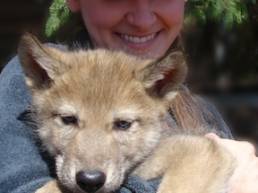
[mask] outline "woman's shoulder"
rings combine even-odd
[[[14,57],[10,61],[4,68],[0,75],[0,153],[0,170],[1,174],[0,183],[0,192],[35,192],[36,189],[45,183],[50,180],[50,176],[47,164],[52,164],[52,162],[43,160],[41,153],[36,145],[36,138],[34,138],[34,130],[16,118],[27,108],[30,103],[30,95],[24,81],[24,75],[18,57]]]
[[[16,116],[24,110],[28,105],[30,101],[30,94],[25,84],[24,74],[18,58],[16,55],[15,57],[11,59],[9,63],[5,66],[0,75],[0,115],[4,116],[9,115],[14,115]]]
[[[201,112],[204,119],[210,128],[213,128],[215,133],[216,133],[222,137],[224,138],[228,138],[232,139],[233,138],[232,133],[230,129],[224,120],[221,113],[219,111],[213,103],[208,98],[197,95],[195,97],[199,104],[203,109]]]
[[[12,58],[5,66],[2,71],[0,75],[0,79],[1,83],[3,81],[7,81],[7,79],[9,79],[13,76],[17,75],[21,75],[23,74],[21,66],[19,60],[18,56],[16,56]]]
[[[25,75],[24,73],[18,56],[14,56],[8,63],[4,68],[2,71],[0,75],[0,108],[3,109],[9,109],[10,112],[19,112],[27,107],[31,99],[30,93],[25,83]],[[45,45],[51,47],[61,50],[68,50],[67,46],[66,46],[62,44],[46,43]],[[0,113],[1,115],[1,111],[0,109]]]
[[[204,98],[189,91],[188,87],[182,87],[179,91],[177,96],[176,96],[175,100],[170,103],[170,107],[171,111],[177,122],[180,127],[190,129],[197,129],[201,127],[209,128],[209,132],[214,132],[223,137],[228,138],[232,138],[231,132],[229,128],[223,119],[221,115],[213,104],[205,98]]]

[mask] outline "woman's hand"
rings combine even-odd
[[[244,141],[238,141],[226,139],[221,138],[215,134],[211,133],[210,133],[205,136],[215,141],[223,146],[232,153],[232,155],[236,158],[237,164],[236,168],[229,182],[229,189],[228,193],[258,193],[258,157],[255,156],[256,152],[255,148],[251,143]]]

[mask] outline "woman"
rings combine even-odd
[[[184,10],[185,2],[182,0],[66,0],[71,11],[80,13],[85,27],[89,34],[91,43],[94,48],[102,47],[117,50],[123,50],[129,53],[143,57],[159,58],[163,57],[176,40],[182,27],[184,16]],[[30,131],[17,117],[24,111],[30,102],[30,96],[24,84],[23,76],[18,59],[14,58],[6,67],[3,71],[0,77],[0,150],[1,154],[0,165],[1,174],[0,177],[0,192],[7,193],[7,192],[18,193],[25,192],[27,193],[34,192],[50,180],[50,174],[46,162],[51,165],[52,161],[47,156],[40,154]],[[251,193],[258,192],[258,163],[254,148],[248,142],[237,142],[232,140],[222,139],[214,134],[208,134],[207,136],[228,148],[238,160],[238,166],[229,183],[229,193]],[[171,111],[179,125],[192,128],[197,127],[201,124],[209,124],[210,127],[216,128],[217,134],[229,138],[231,135],[228,129],[214,108],[200,99],[191,95],[186,89],[178,97],[176,103],[172,104]],[[141,179],[132,179],[131,184],[138,183]]]

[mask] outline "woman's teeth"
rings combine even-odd
[[[129,42],[134,43],[144,43],[153,39],[154,39],[155,35],[155,33],[152,34],[147,36],[138,37],[140,36],[132,36],[124,34],[121,34],[121,38]]]

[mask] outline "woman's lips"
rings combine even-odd
[[[141,36],[125,34],[120,33],[116,33],[122,41],[126,43],[130,48],[143,50],[148,49],[155,40],[160,32],[160,31],[146,35],[141,35]]]

